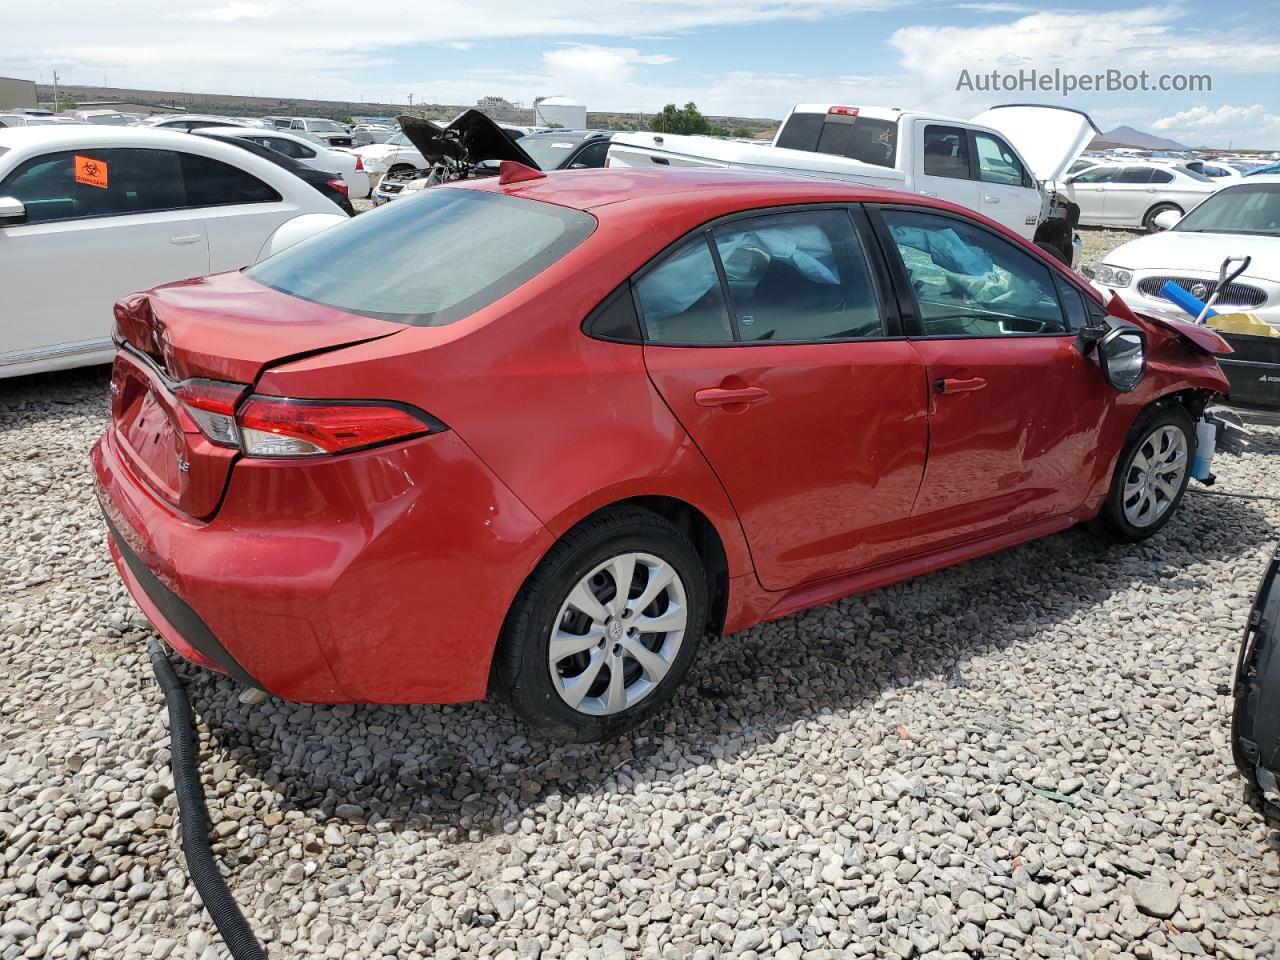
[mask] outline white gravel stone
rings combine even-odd
[[[1257,449],[1242,460],[1220,459],[1213,492],[1193,487],[1175,521],[1150,543],[1108,547],[1081,529],[706,643],[673,707],[616,744],[568,745],[536,741],[503,706],[321,707],[287,703],[241,704],[232,681],[180,664],[197,716],[217,852],[233,891],[273,957],[398,958],[810,958],[1145,957],[1204,956],[1274,956],[1280,843],[1273,827],[1244,803],[1230,754],[1228,683],[1243,621],[1280,526],[1280,502],[1224,495],[1280,496],[1280,429],[1256,428]],[[148,627],[111,570],[86,455],[106,421],[106,373],[95,369],[0,384],[0,957],[216,959],[224,950],[181,864],[163,703],[144,654]]]

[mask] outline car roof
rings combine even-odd
[[[590,129],[577,130],[567,129],[557,129],[548,131],[542,131],[528,134],[520,139],[570,139],[583,140],[602,137],[612,137],[615,131]]]
[[[0,145],[14,149],[25,148],[23,152],[42,151],[50,149],[67,149],[124,145],[167,147],[172,148],[189,141],[187,131],[141,126],[78,125],[46,125],[18,128],[0,128]]]

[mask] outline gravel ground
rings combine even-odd
[[[1221,461],[1214,495],[1195,487],[1167,531],[1143,546],[1106,547],[1082,529],[707,643],[677,704],[625,743],[566,747],[531,740],[505,707],[310,707],[273,701],[244,708],[231,681],[180,664],[198,716],[216,845],[236,894],[273,957],[571,958],[1104,957],[1279,957],[1280,834],[1245,802],[1230,759],[1228,679],[1245,615],[1280,526],[1280,502],[1219,495],[1228,491],[1280,498],[1280,430],[1258,427],[1255,453]],[[215,958],[225,954],[180,864],[163,704],[143,652],[148,627],[110,569],[85,454],[106,423],[106,371],[97,369],[0,383],[0,863],[0,957]]]

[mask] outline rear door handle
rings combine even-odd
[[[185,235],[181,236],[175,236],[170,238],[170,242],[173,244],[178,245],[190,244],[199,242],[203,239],[201,235]]]
[[[939,194],[935,191],[922,190],[918,192],[924,196],[937,198]]]
[[[942,378],[935,380],[934,386],[936,391],[941,394],[956,394],[976,391],[984,388],[988,384],[985,379],[976,377],[967,379],[949,378]]]
[[[995,196],[988,196],[983,197],[984,202],[995,204],[997,204],[1000,202],[1000,198]]]
[[[695,404],[702,406],[713,407],[755,403],[765,399],[769,396],[769,392],[761,387],[752,386],[740,388],[706,388],[697,390],[694,395]]]

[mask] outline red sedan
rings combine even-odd
[[[282,697],[311,702],[457,702],[502,693],[536,726],[573,740],[611,736],[672,697],[700,640],[1098,519],[1122,539],[1147,538],[1169,521],[1187,485],[1197,419],[1226,382],[1212,354],[1230,349],[1209,330],[1109,312],[1084,281],[992,221],[935,199],[844,184],[728,173],[608,170],[539,174],[509,165],[501,178],[436,188],[353,220],[246,270],[161,287],[118,303],[111,426],[91,455],[117,569],[157,630],[184,657]]]

